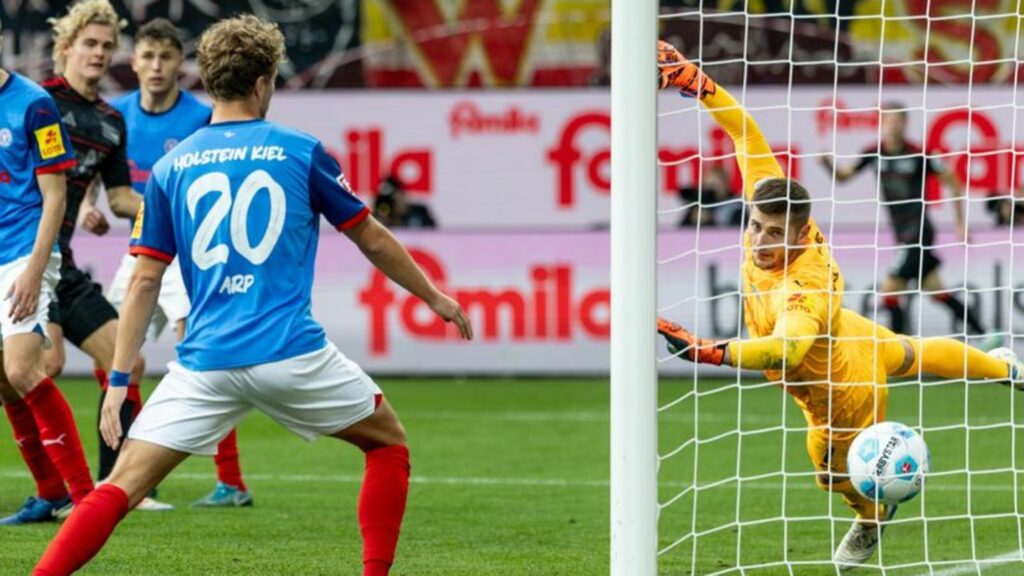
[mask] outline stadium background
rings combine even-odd
[[[370,203],[386,175],[398,175],[415,201],[428,205],[439,222],[438,230],[403,234],[433,277],[460,293],[480,329],[477,343],[458,344],[417,305],[374,274],[340,242],[323,243],[314,310],[343,349],[377,374],[604,374],[607,370],[608,315],[609,119],[608,75],[609,5],[606,0],[300,0],[168,0],[113,3],[131,23],[105,86],[107,96],[135,87],[129,64],[130,36],[140,21],[167,16],[187,31],[187,57],[204,27],[223,16],[247,10],[280,23],[289,49],[270,117],[316,134],[339,160],[356,191]],[[994,225],[986,200],[1016,188],[1020,167],[1010,86],[1016,76],[1014,18],[983,16],[1013,12],[1013,0],[888,2],[883,26],[878,0],[769,2],[705,2],[703,17],[663,18],[662,35],[693,56],[701,55],[716,79],[729,85],[747,84],[747,105],[777,110],[791,102],[805,109],[758,115],[789,170],[816,191],[815,216],[833,231],[836,246],[891,245],[889,232],[878,225],[874,175],[865,174],[837,192],[811,154],[834,149],[838,155],[857,153],[877,137],[877,116],[862,109],[893,98],[930,113],[911,113],[910,133],[971,181],[969,214],[975,239],[982,243],[1006,242],[1007,230]],[[661,121],[659,201],[665,254],[693,242],[693,230],[674,231],[682,204],[678,189],[695,185],[702,166],[721,165],[735,191],[739,183],[734,164],[713,159],[732,152],[723,132],[691,114],[677,114]],[[4,2],[5,65],[40,80],[51,71],[47,18],[61,11],[63,2]],[[1017,293],[1008,312],[995,288],[1019,285],[997,249],[965,259],[963,250],[946,248],[946,280],[970,277],[983,318],[1001,328],[1024,317],[1024,299]],[[736,334],[736,300],[724,287],[736,284],[736,262],[720,252],[702,257],[700,284],[682,280],[691,263],[661,270],[661,290],[716,299],[702,317],[718,337]],[[107,284],[125,245],[126,224],[112,220],[114,232],[101,239],[80,231],[75,239],[80,260]],[[896,253],[885,248],[843,256],[844,268],[865,308],[877,274],[887,269]],[[146,350],[155,367],[173,358],[172,339],[167,335]],[[948,324],[925,305],[923,332],[948,332]],[[662,14],[694,12],[699,2],[665,2]],[[68,372],[89,373],[91,367],[76,350],[69,359]],[[184,86],[200,89],[193,62],[186,63]],[[931,210],[938,222],[951,222],[952,208],[939,204]],[[663,96],[662,110],[680,107],[672,95]],[[715,231],[727,242],[739,243],[735,231]],[[832,196],[864,200],[836,207]],[[929,198],[941,198],[938,186],[929,185]],[[928,9],[942,20],[927,25]],[[973,29],[973,50],[962,38]],[[833,103],[833,82],[844,85]],[[947,226],[938,242],[953,240]]]
[[[348,243],[323,230],[313,311],[339,346],[376,376],[427,376],[381,380],[410,434],[415,474],[396,572],[419,575],[606,574],[608,543],[609,129],[608,0],[141,0],[113,3],[131,23],[104,90],[108,97],[135,87],[128,64],[131,34],[139,23],[166,16],[188,32],[187,57],[202,29],[220,17],[247,10],[280,23],[289,49],[270,117],[316,134],[338,158],[357,192],[370,203],[387,173],[399,174],[416,200],[432,208],[439,229],[397,231],[430,275],[465,302],[477,326],[476,342],[451,341],[420,305],[371,270]],[[872,312],[875,284],[895,257],[870,173],[837,190],[810,153],[853,154],[876,139],[879,93],[930,113],[911,111],[910,133],[970,180],[973,248],[943,247],[945,283],[971,287],[970,299],[990,326],[1020,334],[1024,315],[1024,281],[1007,248],[1021,233],[993,223],[988,199],[1013,193],[1020,181],[1016,84],[1018,78],[1016,0],[918,0],[899,2],[873,0],[662,1],[662,23],[662,35],[690,55],[700,54],[718,82],[746,88],[746,98],[791,173],[808,183],[848,280],[847,304]],[[659,394],[659,453],[665,456],[659,482],[661,566],[663,575],[704,574],[786,559],[806,566],[746,571],[751,574],[833,574],[809,565],[826,563],[849,521],[840,501],[823,497],[808,474],[802,415],[775,386],[738,386],[737,376],[694,378],[686,364],[663,363]],[[214,470],[204,459],[191,459],[161,486],[161,497],[180,507],[173,520],[134,513],[86,574],[333,574],[359,554],[354,510],[361,460],[327,441],[301,447],[265,417],[247,418],[239,431],[243,468],[259,505],[241,515],[192,512],[186,506],[209,490]],[[948,562],[950,574],[974,573],[964,559],[1014,560],[1020,537],[1021,401],[1006,389],[950,383],[893,387],[889,417],[926,429],[938,474],[886,538],[885,563]],[[678,193],[732,151],[724,133],[681,112],[660,118],[660,173],[659,292],[663,300],[706,299],[692,311],[704,335],[735,337],[739,321],[736,298],[740,233],[737,227],[679,228],[685,206]],[[5,46],[2,65],[40,80],[50,72],[47,20],[67,4],[45,0],[0,0]],[[78,260],[107,285],[127,245],[127,225],[111,218],[114,230],[100,239],[79,230],[74,241]],[[0,573],[26,573],[52,533],[50,525],[4,534]],[[95,391],[89,378],[62,378],[89,454],[95,451]],[[15,509],[29,484],[24,465],[8,449],[0,459],[0,508]],[[946,315],[926,302],[910,317],[913,330],[926,334],[951,333]],[[154,377],[174,352],[167,333],[144,348]],[[69,374],[90,375],[93,367],[77,351],[69,350]],[[201,91],[193,62],[187,62],[184,86]],[[739,186],[732,161],[720,163],[734,192]],[[663,94],[662,112],[692,107]],[[945,225],[953,219],[948,204],[931,211]],[[1019,574],[1017,563],[985,574]],[[940,243],[954,241],[948,226],[940,225]],[[920,574],[920,565],[886,574]]]

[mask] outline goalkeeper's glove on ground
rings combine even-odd
[[[702,98],[707,94],[715,94],[716,86],[713,80],[702,72],[699,67],[686,60],[674,46],[666,42],[659,40],[657,53],[658,83],[659,90],[672,87],[677,88],[683,96]]]
[[[678,324],[658,317],[658,333],[666,339],[668,351],[674,355],[693,362],[721,365],[723,362],[728,343],[723,341],[708,340],[698,338]]]

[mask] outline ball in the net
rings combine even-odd
[[[921,491],[925,477],[930,470],[930,452],[922,436],[914,430],[898,422],[883,422],[869,427],[861,431],[850,446],[847,457],[847,464],[850,480],[857,491],[865,497],[886,505],[893,505],[912,499]]]

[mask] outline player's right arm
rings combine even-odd
[[[683,95],[697,97],[705,108],[709,110],[716,123],[728,133],[735,146],[737,163],[742,174],[747,198],[752,196],[759,181],[770,178],[785,178],[784,173],[763,133],[749,112],[723,87],[717,84],[695,65],[686,60],[671,44],[659,40],[658,50],[659,86],[663,88],[677,87]]]
[[[121,218],[130,219],[136,216],[140,209],[143,198],[132,187],[127,155],[126,138],[127,132],[122,118],[118,117],[119,124],[122,136],[120,143],[105,159],[100,171],[106,191],[111,212]]]
[[[155,178],[151,178],[147,184],[145,200],[141,205],[132,231],[129,252],[136,257],[136,262],[121,309],[109,386],[101,411],[99,429],[104,440],[113,450],[118,448],[122,432],[119,414],[126,395],[126,386],[115,386],[115,379],[119,378],[127,385],[127,378],[143,344],[150,321],[156,308],[163,276],[167,266],[173,259],[177,251],[171,223],[171,212],[167,196]]]

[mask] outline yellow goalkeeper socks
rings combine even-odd
[[[911,375],[921,372],[951,379],[1005,379],[1009,373],[1007,362],[991,356],[979,349],[948,338],[938,338],[918,339],[908,339],[915,352],[915,359],[910,369],[902,375]]]

